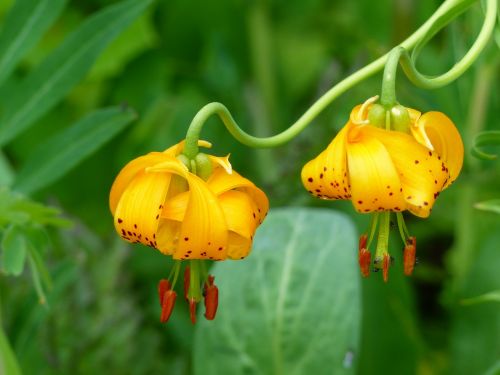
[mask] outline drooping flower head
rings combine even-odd
[[[370,238],[360,242],[359,257],[363,275],[368,276],[370,263],[369,243],[379,223],[383,232],[388,231],[390,212],[397,212],[399,230],[408,248],[415,248],[414,238],[409,236],[400,213],[406,210],[417,216],[424,218],[428,217],[438,195],[456,179],[461,169],[463,160],[463,145],[460,135],[452,121],[441,112],[430,112],[422,114],[418,111],[398,105],[388,110],[377,104],[372,104],[379,97],[375,97],[354,108],[347,123],[323,152],[304,166],[302,170],[302,181],[306,189],[314,196],[323,199],[349,199],[359,213],[375,213],[372,221]],[[375,270],[383,269],[385,280],[391,259],[387,250],[387,243],[385,237],[380,244],[380,237],[375,260]],[[405,264],[414,262],[414,258],[405,256]],[[407,271],[413,270],[413,266],[404,266]]]
[[[200,301],[203,289],[209,292],[205,295],[206,319],[214,319],[217,303],[217,294],[213,276],[208,275],[203,260],[243,259],[249,254],[256,229],[262,222],[268,212],[268,200],[265,193],[248,180],[232,170],[228,157],[222,158],[199,153],[193,161],[182,156],[183,141],[163,152],[153,152],[130,161],[120,172],[112,185],[110,196],[110,206],[116,230],[125,241],[144,244],[178,260],[190,261],[190,267],[186,268],[185,293],[191,307],[191,320],[195,320],[195,304]],[[169,280],[160,281],[158,288],[162,314],[161,321],[167,321],[176,297],[174,289],[181,262],[177,262]],[[210,143],[199,141],[201,146],[210,147]]]

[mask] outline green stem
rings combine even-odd
[[[206,264],[204,261],[200,261],[200,268],[201,276],[201,280],[203,283],[207,280],[209,275],[208,272],[206,265]]]
[[[367,249],[369,249],[376,231],[378,225],[379,217],[380,216],[379,213],[373,213],[371,217],[369,228],[369,237],[367,245]]]
[[[197,141],[204,123],[212,114],[217,114],[228,130],[239,142],[252,147],[277,147],[291,140],[303,130],[330,104],[339,96],[358,83],[373,75],[382,69],[388,60],[389,54],[386,54],[343,80],[329,90],[312,105],[297,121],[284,131],[274,136],[261,138],[250,135],[241,129],[234,120],[226,107],[220,103],[215,102],[206,105],[199,111],[191,123],[187,133],[184,154],[189,158],[193,158],[198,153],[198,146]],[[435,88],[443,86],[457,78],[472,64],[486,44],[493,31],[496,19],[496,0],[487,0],[485,22],[477,39],[464,58],[446,73],[437,77],[428,77],[419,73],[415,68],[407,52],[402,52],[401,61],[404,72],[413,83],[424,88]],[[459,0],[446,0],[424,24],[398,47],[410,50],[418,44],[428,34],[435,22],[447,14],[453,12],[456,17],[467,8],[472,2],[466,6]],[[452,17],[446,22],[451,22]]]
[[[202,298],[200,286],[200,275],[199,260],[190,260],[190,281],[188,295],[188,299],[194,299],[198,303]]]
[[[390,51],[385,67],[384,72],[381,94],[381,104],[388,108],[397,104],[395,90],[395,82],[398,62],[400,62],[404,72],[410,81],[417,86],[426,89],[433,89],[445,86],[457,79],[471,66],[485,47],[490,38],[496,24],[497,0],[487,0],[487,6],[485,18],[482,28],[475,41],[464,57],[449,70],[441,75],[433,77],[427,76],[419,73],[415,65],[415,61],[410,56],[407,50],[402,45],[396,47]]]
[[[170,280],[173,272],[172,288],[171,286],[172,291],[175,287],[180,271],[181,265],[181,261],[175,261],[175,264],[168,279]]]
[[[396,213],[398,229],[402,240],[404,245],[406,245],[406,241],[409,236],[409,234],[406,227],[402,213],[398,212],[399,213]]]
[[[379,233],[377,242],[377,246],[375,255],[375,259],[379,259],[379,260],[383,259],[383,256],[388,253],[389,234],[390,224],[390,212],[384,212],[379,214],[380,216],[380,222]]]
[[[394,48],[389,52],[386,64],[384,69],[382,85],[381,92],[380,102],[387,110],[396,105],[397,103],[395,86],[397,69],[401,55],[406,50],[400,46]]]
[[[404,52],[401,57],[401,63],[403,70],[410,81],[417,86],[428,89],[440,88],[450,83],[459,77],[473,64],[488,42],[495,28],[497,12],[497,0],[487,0],[486,4],[485,19],[483,25],[479,34],[472,46],[460,61],[454,64],[452,68],[445,73],[435,77],[426,76],[419,73],[414,66],[414,62],[410,57],[408,53]]]

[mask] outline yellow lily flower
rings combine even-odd
[[[409,133],[377,127],[370,123],[368,114],[374,100],[370,99],[363,105],[354,108],[347,123],[323,152],[304,166],[301,175],[304,186],[313,195],[322,199],[350,199],[355,209],[361,213],[394,212],[399,213],[406,210],[417,216],[424,218],[428,217],[438,195],[456,179],[462,167],[464,150],[460,135],[452,121],[441,112],[430,112],[423,114],[413,109],[407,109],[409,117]],[[388,255],[387,251],[381,251],[380,256]],[[366,275],[366,263],[363,275]],[[403,236],[406,242],[409,237]],[[366,262],[366,252],[363,256]]]
[[[115,229],[124,240],[133,243],[139,243],[154,248],[176,260],[211,260],[242,259],[249,254],[256,229],[263,221],[268,211],[269,205],[266,195],[250,181],[232,170],[228,157],[224,158],[209,156],[212,172],[206,181],[188,169],[178,157],[183,148],[183,141],[163,152],[152,152],[131,161],[120,171],[111,188],[109,203],[114,219]],[[159,287],[161,303],[175,300],[175,294],[172,298],[173,286],[163,280]],[[197,279],[191,281],[199,283],[200,274],[206,283],[209,277],[200,270],[193,270],[193,265],[200,266],[191,262],[191,277],[195,271]],[[199,301],[199,289],[203,285],[196,285],[192,293],[198,295],[189,297],[192,305]],[[165,311],[171,311],[173,302],[168,306],[163,306],[162,321],[166,321]],[[209,143],[200,141],[201,146],[210,147]],[[210,285],[204,285],[214,288],[212,277]]]
[[[347,123],[330,144],[320,155],[306,164],[302,170],[302,181],[307,190],[313,195],[323,199],[350,199],[357,211],[363,213],[383,211],[392,211],[399,212],[407,210],[419,217],[428,217],[437,196],[457,178],[463,162],[463,144],[457,129],[447,116],[439,112],[430,112],[423,114],[410,108],[411,134],[378,128],[367,123],[359,123],[367,119],[359,119],[361,106],[357,106],[353,110]]]

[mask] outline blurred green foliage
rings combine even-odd
[[[57,2],[20,0],[16,19],[8,21],[14,1],[0,1],[0,111],[0,229],[2,233],[0,292],[1,323],[6,335],[0,329],[0,374],[15,375],[18,367],[26,374],[197,374],[221,356],[209,330],[225,325],[223,313],[214,324],[191,326],[185,306],[179,303],[168,325],[160,325],[155,283],[168,273],[171,261],[150,249],[125,245],[117,240],[108,207],[108,191],[115,175],[128,160],[152,150],[162,150],[181,139],[197,110],[210,101],[224,102],[243,129],[257,135],[272,135],[288,127],[327,89],[403,40],[431,15],[440,2],[435,0],[357,1],[181,1],[118,1],[104,0]],[[439,110],[448,114],[460,129],[466,146],[465,170],[455,184],[441,195],[429,220],[409,219],[410,230],[417,235],[420,263],[411,279],[401,276],[401,255],[394,251],[396,263],[387,286],[374,275],[362,282],[362,309],[360,346],[348,354],[358,374],[480,374],[497,370],[500,339],[498,300],[469,304],[462,301],[500,290],[498,241],[499,217],[495,212],[475,209],[474,204],[500,198],[500,163],[475,159],[469,154],[475,136],[483,131],[498,129],[499,93],[497,86],[500,61],[497,45],[492,41],[479,60],[453,85],[430,92],[415,88],[401,75],[397,85],[400,103],[423,111]],[[344,211],[362,232],[367,227],[368,217],[353,214],[350,203],[312,200],[302,188],[298,174],[303,164],[322,150],[345,122],[352,107],[380,91],[381,73],[355,87],[335,101],[309,128],[287,146],[271,150],[253,150],[237,144],[216,119],[209,120],[202,137],[214,143],[214,155],[230,154],[234,168],[257,183],[268,193],[272,206],[312,206]],[[476,5],[433,38],[420,54],[418,67],[427,74],[437,74],[451,67],[470,46],[482,22],[481,6]],[[347,349],[334,347],[335,337],[312,330],[302,338],[305,353],[312,336],[329,346],[332,354],[317,359],[324,370]],[[336,305],[336,295],[360,280],[350,269],[342,279],[322,286],[325,294],[316,296]],[[233,275],[228,261],[217,280],[228,289],[225,305],[244,294],[223,277]],[[47,17],[32,19],[32,33],[19,33],[35,3]],[[278,286],[271,276],[253,287],[262,293],[274,293]],[[4,53],[15,35],[19,41],[13,55]],[[232,325],[247,324],[243,311],[241,318],[232,316]],[[356,252],[354,248],[329,248],[332,253]],[[75,224],[70,229],[57,227],[68,220]],[[269,342],[263,338],[259,349],[265,353]],[[102,117],[103,111],[112,111],[118,117]],[[45,161],[46,172],[36,175]],[[85,147],[73,147],[80,139]],[[16,188],[31,196],[19,195]]]

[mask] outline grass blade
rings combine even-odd
[[[3,29],[0,35],[0,84],[6,80],[21,58],[38,42],[45,32],[55,21],[65,6],[66,0],[17,0],[5,20]]]
[[[27,76],[5,100],[5,112],[0,122],[0,146],[5,144],[23,132],[38,119],[57,104],[86,74],[94,62],[107,45],[123,30],[142,13],[153,0],[127,0],[106,8],[88,19],[66,38],[64,42],[53,52],[33,71]]]
[[[46,186],[62,176],[108,141],[122,130],[136,118],[135,112],[131,108],[117,107],[112,107],[93,112],[82,119],[72,126],[41,144],[33,153],[19,172],[14,183],[14,189],[28,194]]]
[[[8,341],[8,339],[2,327],[0,327],[0,374],[17,375],[21,375],[21,371],[18,363],[14,353]]]

